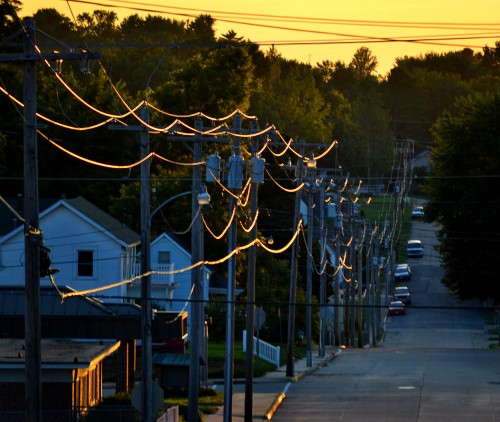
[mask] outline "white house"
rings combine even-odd
[[[139,235],[82,197],[71,199],[61,199],[40,212],[39,219],[44,243],[51,251],[49,255],[54,269],[58,268],[59,272],[54,275],[56,284],[70,287],[79,291],[91,290],[129,279],[134,272],[137,252],[140,242]],[[24,239],[23,226],[21,225],[0,238],[0,283],[15,285],[25,285],[24,255]],[[127,284],[95,293],[108,302],[121,302],[127,295]],[[41,278],[41,286],[50,284],[49,277]]]
[[[39,220],[45,246],[50,249],[51,267],[60,270],[53,276],[57,285],[70,287],[78,291],[92,290],[129,280],[141,275],[140,260],[140,236],[117,220],[82,197],[71,199],[52,200],[40,206],[41,210]],[[190,311],[188,303],[191,291],[191,254],[169,235],[164,232],[151,243],[151,269],[157,273],[150,276],[152,298],[162,309],[175,311]],[[6,212],[6,207],[0,214],[0,225],[4,225],[0,236],[0,284],[17,285],[25,285],[24,255],[24,234],[22,225],[12,226],[12,214]],[[93,294],[105,302],[120,302],[141,297],[141,278],[134,281],[101,291],[97,291]],[[203,265],[203,299],[208,300],[210,269]],[[19,199],[10,202],[22,216],[22,203]],[[50,279],[46,277],[40,280],[42,286],[50,286]],[[8,232],[11,226],[16,228]]]
[[[191,292],[191,255],[189,251],[182,247],[178,241],[174,240],[172,236],[166,233],[161,233],[151,244],[151,249],[150,253],[151,261],[151,270],[155,272],[150,278],[151,286],[151,294],[156,303],[167,310],[177,311],[186,310],[189,312],[190,308],[188,302]],[[212,273],[208,267],[203,266],[203,299],[208,302],[209,280]],[[140,286],[140,282],[133,282],[129,288],[129,296],[134,297],[140,297],[141,291]],[[138,264],[135,272],[140,275],[140,265]]]

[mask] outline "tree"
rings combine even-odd
[[[55,8],[44,8],[37,11],[34,16],[34,19],[36,23],[36,27],[57,40],[67,42],[76,40],[76,30],[72,21],[67,17],[61,14]],[[41,33],[37,38],[42,38]]]
[[[500,233],[498,229],[498,205],[500,201],[500,95],[490,95],[462,97],[455,103],[456,111],[452,114],[448,112],[441,116],[433,129],[435,144],[432,149],[435,176],[430,182],[427,188],[429,200],[426,210],[426,218],[439,224],[441,228],[438,234],[440,242],[439,249],[445,270],[443,283],[461,300],[476,298],[483,300],[489,299],[498,304],[500,300],[500,284],[496,278],[500,268]]]
[[[266,122],[273,123],[282,133],[286,133],[295,138],[300,138],[310,142],[324,141],[326,144],[331,142],[332,125],[328,120],[330,111],[316,85],[312,69],[309,65],[301,64],[295,61],[288,61],[274,54],[275,52],[271,50],[267,57],[267,66],[268,72],[260,78],[258,90],[252,95],[252,113],[258,116]]]
[[[393,147],[394,138],[390,125],[390,115],[383,101],[381,94],[375,89],[360,90],[359,95],[352,101],[353,116],[353,120],[357,128],[357,134],[359,138],[356,143],[361,148],[356,170],[368,179],[369,184],[371,177],[379,177],[385,174],[390,167]]]
[[[109,40],[114,40],[117,30],[117,22],[118,18],[116,12],[111,12],[104,10],[95,10],[92,14],[85,12],[77,16],[77,23],[84,38],[89,38],[94,40],[103,38]]]
[[[470,89],[458,73],[445,73],[414,63],[415,59],[398,61],[397,66],[390,71],[387,81],[384,85],[384,92],[393,117],[393,129],[397,139],[413,139],[427,144],[431,142],[430,129],[443,110],[450,108],[457,97],[470,93]]]
[[[360,47],[355,53],[351,62],[351,64],[354,68],[358,76],[364,78],[373,74],[378,66],[378,61],[376,57],[372,55],[371,50],[366,47]]]
[[[250,97],[253,79],[253,66],[251,58],[245,46],[238,44],[224,44],[212,49],[204,58],[202,54],[197,54],[175,71],[169,81],[158,89],[155,97],[163,109],[176,111],[180,114],[202,111],[207,114],[214,116],[221,116],[229,114],[238,108],[246,112],[250,104]]]
[[[2,40],[13,34],[19,27],[18,16],[18,12],[20,12],[22,4],[19,0],[0,0],[0,40]]]

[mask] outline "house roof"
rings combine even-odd
[[[88,342],[61,340],[55,340],[41,339],[41,360],[42,368],[59,368],[63,367],[68,368],[85,368],[91,366],[94,362],[98,362],[105,358],[118,349],[120,341],[106,342]],[[0,339],[0,368],[4,367],[24,367],[25,361],[24,339]]]
[[[18,220],[12,212],[4,204],[0,204],[0,238],[12,231],[22,226],[22,222]],[[15,198],[5,198],[6,201],[19,215],[24,216],[24,199],[22,195]],[[57,198],[39,198],[39,209],[42,211],[53,205],[60,200]]]
[[[140,244],[141,239],[139,234],[127,227],[109,214],[105,212],[81,196],[71,199],[39,199],[40,218],[61,206],[65,207],[76,213],[109,233],[116,239],[126,245],[133,246]],[[22,224],[15,217],[11,211],[5,206],[0,205],[0,237],[16,231],[22,230]],[[24,205],[22,197],[6,199],[12,208],[22,216],[24,215]]]
[[[190,354],[174,353],[156,353],[153,357],[153,365],[166,366],[189,367],[190,363]],[[204,359],[200,356],[200,365],[205,365]]]
[[[105,304],[96,299],[86,296],[77,296],[69,297],[62,301],[60,296],[53,287],[40,287],[40,315],[79,316],[83,317],[92,316],[119,315],[127,315],[131,313],[130,306],[134,307],[134,313],[140,313],[140,308],[135,305],[126,304],[122,307]],[[24,286],[0,286],[0,316],[25,315],[25,290]],[[64,293],[72,292],[73,290],[68,287],[58,287]]]
[[[40,311],[42,322],[41,329],[43,338],[118,339],[140,339],[142,334],[141,315],[141,308],[135,304],[127,303],[103,303],[98,299],[82,295],[65,298],[63,302],[53,287],[43,285],[40,289]],[[0,338],[24,338],[25,300],[25,286],[0,286]],[[153,337],[163,341],[174,338],[183,338],[186,334],[184,327],[184,322],[187,318],[187,312],[156,312],[153,320],[152,331]],[[69,287],[58,287],[63,292],[72,292]]]
[[[84,198],[80,196],[73,199],[67,199],[63,200],[72,207],[77,210],[112,234],[117,238],[129,245],[140,243],[140,236],[135,232],[127,227],[109,214],[105,212]]]
[[[172,233],[162,232],[155,238],[151,244],[152,246],[156,244],[161,242],[162,240],[166,240],[174,245],[187,256],[190,256],[190,247],[183,242],[181,238]]]

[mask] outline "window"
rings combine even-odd
[[[93,257],[94,251],[90,250],[80,250],[76,253],[78,253],[78,268],[77,273],[78,277],[93,277]]]
[[[161,264],[169,264],[171,263],[170,258],[170,251],[159,251],[158,254],[158,263]]]

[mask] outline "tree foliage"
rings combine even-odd
[[[174,20],[150,15],[143,17],[132,15],[119,22],[116,13],[99,10],[69,18],[52,9],[41,8],[34,16],[45,50],[86,47],[102,53],[101,61],[93,63],[91,74],[80,74],[78,62],[64,61],[61,77],[76,93],[72,95],[45,64],[37,64],[37,106],[40,113],[56,121],[80,128],[98,123],[105,118],[83,104],[114,114],[121,114],[142,100],[172,114],[202,113],[221,118],[237,109],[258,117],[261,129],[271,123],[287,139],[300,139],[310,144],[329,144],[334,139],[339,141],[339,148],[321,163],[322,167],[342,165],[343,171],[354,177],[383,179],[390,177],[394,141],[414,139],[417,153],[435,143],[436,167],[439,177],[431,186],[430,215],[443,226],[442,249],[446,264],[448,285],[462,297],[472,296],[481,289],[481,297],[496,297],[496,292],[491,293],[484,259],[491,259],[496,246],[484,233],[497,233],[487,224],[495,219],[488,212],[494,209],[477,205],[496,197],[495,167],[498,154],[496,127],[493,118],[500,79],[500,43],[476,53],[469,49],[441,54],[399,58],[387,77],[376,76],[377,60],[368,47],[359,47],[350,62],[345,63],[333,57],[315,66],[283,58],[274,47],[263,53],[258,45],[230,30],[217,39],[214,19],[207,14],[188,20]],[[136,230],[139,223],[139,169],[115,170],[93,167],[56,149],[39,137],[40,196],[83,195]],[[42,131],[75,153],[99,162],[122,164],[137,162],[139,153],[138,132],[112,131],[106,126],[90,131],[70,131],[48,123]],[[3,195],[14,196],[22,191],[23,126],[20,107],[4,95],[0,95],[0,186]],[[259,191],[259,205],[268,210],[269,216],[261,227],[267,229],[280,228],[278,243],[283,243],[292,224],[293,196],[277,189],[273,183],[265,183]],[[191,168],[153,162],[151,176],[156,191],[152,198],[154,207],[173,195],[191,189]],[[259,276],[263,297],[286,301],[288,255],[261,258],[265,263]],[[190,162],[193,156],[188,143],[170,142],[166,134],[155,134],[151,139],[151,149],[174,162]],[[157,215],[156,230],[167,230],[172,227],[190,227],[189,199],[183,199]],[[218,186],[211,189],[213,207],[204,211],[204,216],[215,230],[222,231],[227,223],[227,194]],[[17,0],[0,0],[0,40],[21,28],[17,17],[21,3]],[[0,85],[20,100],[23,95],[22,66],[0,63]],[[294,187],[294,175],[278,166],[279,159],[267,151],[265,168],[284,185]],[[227,253],[227,244],[207,239],[207,256],[215,259]],[[246,252],[237,256],[239,283],[245,286]],[[456,238],[469,241],[467,259],[454,260],[459,248]],[[217,145],[221,156],[227,159],[231,152],[230,145]],[[484,277],[474,277],[463,268],[465,262],[470,262],[470,271],[483,271]],[[165,115],[151,111],[152,122],[164,122]],[[464,286],[465,274],[478,282],[474,287]],[[476,237],[464,230],[464,226],[476,228]],[[248,207],[239,210],[242,221],[248,213]],[[472,247],[474,241],[485,246],[485,251]],[[209,145],[203,155],[211,154],[216,147]],[[245,234],[238,232],[239,242],[246,242]],[[62,43],[51,47],[51,36]],[[463,178],[459,184],[452,178],[458,175]],[[453,273],[455,266],[465,271]]]
[[[428,186],[429,202],[426,211],[427,218],[440,224],[439,249],[444,265],[445,273],[443,283],[461,299],[477,298],[481,300],[490,299],[496,303],[500,302],[500,284],[495,280],[500,268],[498,260],[500,252],[500,235],[498,229],[498,207],[500,198],[500,95],[490,95],[462,97],[455,103],[456,113],[446,113],[440,117],[433,130],[435,145],[432,149],[435,177]]]

